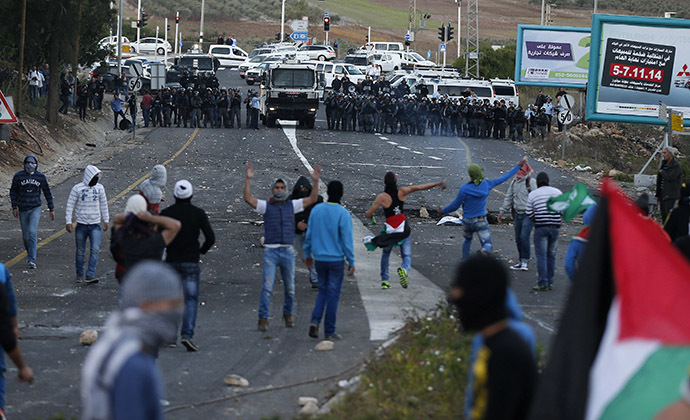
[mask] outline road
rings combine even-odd
[[[450,203],[461,185],[469,180],[465,172],[470,162],[481,164],[490,179],[510,169],[525,152],[508,141],[330,132],[326,128],[322,108],[314,130],[299,129],[289,124],[269,129],[141,129],[141,144],[117,153],[112,160],[94,163],[103,171],[102,182],[111,200],[111,215],[123,210],[127,194],[155,163],[167,162],[168,184],[165,195],[172,202],[172,186],[177,179],[189,179],[195,187],[194,203],[207,210],[218,241],[203,259],[201,297],[195,340],[201,351],[189,354],[182,347],[162,349],[158,360],[164,376],[170,420],[196,417],[256,419],[277,414],[286,419],[298,413],[298,396],[316,396],[322,401],[337,389],[337,380],[351,378],[364,360],[400,325],[407,314],[433,309],[442,298],[459,261],[462,235],[460,226],[436,226],[436,219],[418,217],[422,204],[431,209]],[[16,369],[8,369],[8,412],[15,418],[46,418],[58,412],[77,417],[79,413],[79,379],[81,364],[88,349],[79,344],[78,334],[87,328],[100,328],[118,302],[114,266],[108,251],[109,233],[103,235],[98,273],[102,281],[90,286],[74,284],[74,238],[61,230],[64,226],[64,207],[71,186],[82,179],[81,168],[68,181],[52,187],[57,209],[54,223],[44,213],[39,228],[38,270],[27,270],[24,258],[11,267],[18,296],[22,351],[37,375],[35,384],[28,386],[16,384]],[[257,172],[253,182],[254,196],[268,198],[273,179],[284,178],[290,186],[313,165],[321,165],[323,182],[338,179],[345,185],[344,206],[352,213],[355,226],[356,276],[345,280],[339,311],[338,332],[344,336],[332,352],[316,352],[313,348],[319,342],[306,336],[315,293],[308,284],[306,268],[298,262],[296,272],[296,329],[284,329],[280,316],[283,289],[278,282],[272,302],[269,332],[261,333],[256,328],[261,272],[263,227],[253,223],[262,219],[242,201],[245,162],[252,161]],[[379,212],[375,226],[363,216],[375,196],[383,190],[383,176],[388,169],[397,172],[400,186],[448,179],[448,191],[435,189],[410,195],[405,207],[413,229],[411,287],[405,291],[394,281],[392,290],[380,290],[378,274],[379,253],[366,251],[360,241],[364,235],[378,232],[384,217]],[[579,227],[572,223],[561,230],[554,291],[534,294],[531,289],[536,280],[536,264],[533,256],[529,272],[512,273],[512,285],[540,342],[548,345],[569,286],[561,265],[570,237]],[[20,225],[9,215],[1,219],[0,259],[10,261],[22,252]],[[496,255],[507,261],[517,257],[511,225],[491,225]],[[224,386],[223,378],[232,372],[249,379],[251,391],[271,386],[273,391],[246,394]],[[576,182],[565,174],[532,160],[535,171],[548,171],[554,186],[566,191]],[[221,86],[246,86],[234,70],[220,70]],[[508,184],[502,184],[489,198],[488,209],[497,212]],[[399,256],[391,256],[391,279],[395,277]]]

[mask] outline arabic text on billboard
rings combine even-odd
[[[520,73],[516,76],[519,81],[525,84],[545,85],[552,84],[564,84],[574,86],[586,86],[588,76],[590,35],[588,28],[579,28],[575,31],[555,28],[549,30],[524,28],[522,32],[522,49],[519,64]]]

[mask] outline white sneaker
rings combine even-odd
[[[519,270],[524,271],[528,271],[528,263],[524,262],[520,264]]]
[[[522,263],[518,262],[515,264],[510,266],[510,269],[513,270],[520,270],[522,266]]]

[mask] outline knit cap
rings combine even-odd
[[[145,302],[156,302],[171,299],[183,299],[183,293],[181,281],[179,275],[167,265],[157,261],[149,260],[138,263],[126,273],[123,282],[121,299],[122,309],[137,307]]]
[[[180,180],[175,184],[174,191],[174,197],[182,200],[189,199],[193,194],[193,188],[191,183],[187,180]]]

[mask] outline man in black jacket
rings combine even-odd
[[[299,256],[304,262],[304,252],[303,247],[307,229],[309,216],[314,206],[319,203],[323,202],[323,198],[319,195],[315,204],[307,207],[302,211],[294,215],[295,219],[295,233],[294,242]],[[292,193],[288,198],[289,200],[302,198],[306,198],[311,194],[312,186],[307,177],[301,176],[293,188]],[[318,289],[318,280],[315,265],[309,269],[309,279],[313,289]]]
[[[205,254],[213,245],[215,241],[215,236],[204,210],[191,204],[193,188],[190,182],[186,180],[180,180],[175,185],[174,190],[175,204],[163,210],[160,214],[178,220],[182,226],[176,237],[167,247],[166,262],[172,266],[182,278],[185,303],[181,332],[181,343],[190,352],[198,351],[198,347],[192,341],[196,319],[198,304],[200,276],[200,255]],[[199,246],[199,231],[203,232],[205,240],[203,245]]]
[[[682,169],[675,158],[676,149],[672,147],[665,147],[662,152],[663,161],[661,167],[658,172],[657,179],[656,197],[659,203],[662,223],[666,221],[668,215],[673,208],[676,201],[680,196]]]

